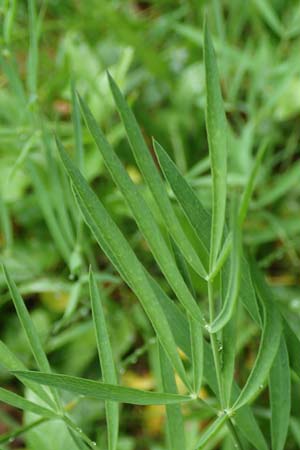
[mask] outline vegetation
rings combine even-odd
[[[1,338],[0,343],[0,448],[38,450],[88,449],[129,450],[255,449],[292,450],[300,447],[300,399],[299,200],[300,26],[300,10],[298,2],[277,0],[178,2],[166,0],[139,1],[73,2],[4,0],[1,5],[2,33],[1,37],[0,148],[0,237],[2,269],[0,275]]]

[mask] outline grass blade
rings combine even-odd
[[[173,260],[172,255],[155,221],[151,212],[135,184],[133,183],[125,169],[105,138],[90,110],[81,98],[80,103],[85,120],[92,135],[115,182],[123,194],[132,212],[137,224],[147,240],[154,256],[166,278],[172,288],[176,294],[178,299],[189,312],[199,321],[203,320],[200,310],[183,279]]]
[[[72,181],[74,188],[77,192],[78,198],[80,198],[79,206],[85,205],[81,210],[87,223],[93,232],[100,246],[104,242],[105,244],[104,251],[108,252],[108,257],[112,257],[112,261],[117,261],[117,269],[120,265],[122,269],[121,275],[125,273],[125,280],[129,281],[141,303],[153,326],[161,343],[181,378],[188,386],[188,382],[183,365],[179,357],[174,339],[157,298],[150,285],[143,268],[132,249],[117,226],[111,218],[93,191],[92,191],[83,177],[64,150],[61,143],[58,141],[58,147],[62,161]]]
[[[252,264],[251,270],[256,290],[264,311],[264,319],[262,335],[258,354],[254,365],[246,383],[234,405],[233,404],[233,409],[239,408],[250,401],[253,396],[259,391],[268,375],[279,346],[281,334],[282,334],[281,319],[279,312],[274,306],[272,301],[269,296],[269,292],[265,288],[262,276]]]
[[[185,436],[183,423],[183,419],[180,405],[166,405],[167,423],[167,433],[169,446],[170,450],[183,450],[186,448],[185,441]],[[164,351],[160,345],[159,347],[159,356],[161,375],[162,383],[164,391],[173,393],[178,394],[177,388],[173,371],[173,369]]]
[[[137,163],[150,189],[160,211],[163,219],[170,234],[180,249],[183,255],[187,261],[200,276],[205,277],[203,265],[189,240],[187,238],[180,224],[169,199],[161,177],[142,135],[141,131],[133,114],[126,102],[120,90],[110,75],[108,74],[110,86],[116,105],[125,127],[130,145]]]
[[[192,397],[170,393],[152,392],[126,387],[103,383],[96,381],[65,375],[51,374],[39,372],[34,372],[28,371],[26,372],[13,372],[17,375],[40,384],[51,386],[71,392],[74,392],[80,395],[84,395],[99,400],[118,402],[139,405],[156,405],[173,404],[191,401]]]
[[[103,381],[106,383],[117,384],[117,379],[112,350],[110,341],[103,309],[101,296],[97,287],[96,281],[91,269],[90,271],[89,280],[90,294],[92,306],[92,311],[98,351],[101,366]],[[108,432],[108,446],[109,450],[115,450],[117,446],[119,422],[119,415],[118,404],[107,401],[105,406],[106,408],[106,416]]]
[[[206,80],[206,123],[212,174],[212,215],[210,255],[210,268],[213,268],[218,256],[222,240],[225,218],[227,183],[226,184],[227,168],[227,126],[220,85],[217,65],[212,42],[207,23],[205,24],[204,45],[204,56]]]
[[[15,407],[16,408],[21,409],[25,411],[29,411],[35,414],[49,418],[58,418],[57,414],[49,409],[32,402],[22,397],[17,394],[5,389],[0,387],[0,401],[1,401]]]
[[[270,372],[269,383],[270,393],[271,415],[271,426],[272,448],[274,450],[284,450],[288,431],[291,408],[291,384],[289,363],[289,359],[285,341],[282,336],[277,354],[276,355]]]

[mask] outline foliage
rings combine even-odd
[[[99,448],[112,450],[143,449],[295,449],[299,447],[299,308],[298,145],[300,100],[299,33],[299,7],[292,1],[255,0],[241,4],[240,0],[215,2],[125,1],[46,2],[7,0],[2,4],[0,127],[0,231],[1,256],[0,293],[1,321],[0,362],[1,366],[0,411],[4,432],[0,437],[1,448],[47,449],[51,441],[53,450]]]

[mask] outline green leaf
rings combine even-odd
[[[214,437],[224,424],[226,421],[228,417],[226,414],[221,414],[219,417],[206,428],[201,437],[194,448],[197,450],[203,449],[206,444]]]
[[[67,264],[70,258],[71,252],[70,248],[62,232],[57,220],[50,202],[49,201],[49,195],[46,188],[36,167],[34,163],[28,161],[28,166],[31,177],[37,196],[37,200],[39,204],[52,237],[58,250]],[[51,170],[52,176],[53,178],[53,173]]]
[[[2,264],[4,276],[12,299],[20,322],[23,329],[28,340],[29,345],[38,367],[42,371],[49,372],[51,371],[49,363],[46,355],[41,344],[39,336],[31,319],[30,315],[27,310],[23,300],[17,289],[16,285],[13,280],[10,276],[5,266]],[[57,405],[59,405],[59,400],[54,390],[52,392],[55,398]]]
[[[121,276],[125,273],[125,282],[127,279],[139,299],[155,330],[159,339],[167,354],[179,375],[186,384],[189,385],[182,362],[179,357],[174,339],[159,303],[142,266],[132,249],[117,226],[111,218],[102,204],[62,147],[62,144],[58,141],[58,147],[63,164],[71,179],[79,200],[79,204],[85,220],[87,224],[91,229],[100,245],[115,265],[122,268]]]
[[[181,408],[179,404],[173,405],[166,405],[167,423],[167,433],[169,446],[170,450],[183,450],[186,448],[185,441],[185,437],[182,413],[181,412]],[[160,345],[159,347],[159,356],[161,375],[162,385],[164,391],[173,393],[178,394],[176,383],[174,375],[173,369],[164,351]]]
[[[117,379],[112,350],[110,341],[103,309],[101,296],[96,283],[92,270],[90,270],[89,281],[90,294],[92,307],[92,311],[98,351],[101,366],[103,381],[106,383],[117,384]],[[108,432],[108,446],[109,450],[115,450],[117,446],[119,422],[119,413],[118,404],[107,401],[105,406],[106,408],[106,416]]]
[[[128,174],[106,139],[91,112],[83,100],[80,98],[80,103],[83,113],[84,118],[91,133],[115,182],[124,196],[130,208],[138,226],[142,232],[146,239],[158,264],[182,305],[199,321],[203,320],[199,307],[192,296],[175,264],[171,253],[150,210],[138,189],[131,180]]]
[[[26,399],[12,392],[2,388],[0,388],[0,400],[10,405],[23,410],[32,412],[38,415],[50,418],[58,418],[57,414],[49,409],[41,406]]]
[[[262,305],[264,313],[263,329],[258,354],[256,360],[247,381],[238,398],[234,404],[232,409],[237,409],[250,401],[263,386],[264,382],[267,378],[278,349],[282,332],[281,319],[280,315],[277,309],[273,304],[272,298],[269,297],[269,293],[265,286],[264,279],[252,263],[251,270],[252,276],[256,291]]]
[[[160,164],[165,176],[171,187],[181,207],[192,226],[201,240],[204,256],[204,260],[208,259],[210,244],[210,225],[211,221],[210,214],[206,211],[193,190],[189,185],[185,179],[180,173],[160,144],[154,141],[154,147]],[[242,256],[241,265],[241,283],[243,288],[240,292],[241,300],[252,317],[257,323],[261,322],[252,284],[246,259]],[[231,244],[231,238],[224,242],[229,244],[227,250],[229,252]]]
[[[268,25],[278,37],[282,37],[284,33],[284,30],[282,25],[272,6],[268,0],[252,0],[262,17]]]
[[[41,344],[40,339],[34,325],[26,308],[23,300],[17,289],[16,285],[11,277],[8,272],[5,266],[2,266],[5,279],[12,299],[19,319],[23,329],[27,337],[32,353],[33,354],[39,369],[46,372],[50,371],[49,363]]]
[[[36,99],[37,93],[37,87],[38,65],[38,60],[39,56],[38,47],[38,23],[36,15],[36,9],[35,0],[28,0],[28,14],[29,18],[28,22],[29,26],[29,47],[27,65],[27,84],[29,92],[31,96],[31,100]]]
[[[249,206],[250,201],[253,191],[256,178],[261,165],[262,160],[265,154],[267,147],[268,141],[264,141],[260,147],[254,161],[253,167],[251,171],[244,190],[241,201],[239,211],[239,226],[241,227],[246,217]]]
[[[222,330],[222,356],[223,358],[222,373],[224,394],[226,405],[229,408],[231,395],[232,386],[234,379],[235,357],[236,345],[235,345],[237,337],[236,328],[236,322],[237,318],[234,314],[233,316],[225,326]]]
[[[157,141],[153,140],[153,145],[161,168],[165,177],[173,191],[175,196],[177,199],[179,204],[195,232],[200,242],[202,248],[203,256],[206,266],[208,259],[208,254],[210,243],[210,233],[211,219],[209,214],[205,209],[193,190],[186,180],[181,174],[178,169],[162,146]]]
[[[110,75],[108,75],[111,89],[116,105],[125,127],[130,145],[137,163],[143,175],[146,182],[149,187],[159,209],[168,231],[178,246],[184,257],[194,270],[201,276],[205,276],[203,265],[192,245],[186,236],[180,224],[170,201],[161,177],[159,173],[149,150],[145,142],[140,129],[134,116],[118,87]]]
[[[82,138],[82,128],[79,105],[75,89],[75,83],[76,82],[72,81],[71,86],[72,108],[72,119],[74,132],[76,156],[76,162],[79,169],[83,174],[84,171],[84,152]]]
[[[229,280],[223,305],[221,310],[210,326],[210,332],[215,333],[219,331],[228,323],[232,316],[234,312],[237,300],[238,300],[240,283],[240,275],[241,246],[241,242],[240,229],[238,223],[238,219],[237,208],[233,206],[232,211],[232,243],[231,258]]]
[[[271,426],[272,448],[274,450],[284,450],[288,431],[291,408],[291,384],[289,363],[289,359],[286,344],[284,339],[282,336],[281,341],[270,372],[269,383],[270,394],[271,414]]]
[[[83,395],[100,400],[109,401],[139,405],[156,405],[173,404],[192,401],[194,399],[190,396],[186,396],[170,393],[152,392],[100,382],[66,375],[50,374],[39,372],[26,371],[24,372],[13,372],[17,375],[40,384],[51,386],[68,391],[73,392],[79,395]]]
[[[207,23],[205,24],[204,45],[204,55],[206,82],[206,124],[211,165],[212,181],[212,215],[210,255],[210,268],[212,268],[216,262],[222,241],[225,218],[227,184],[226,180],[227,174],[227,127],[216,60],[212,42]]]
[[[300,361],[299,356],[300,340],[291,328],[287,320],[283,317],[282,318],[284,335],[288,351],[290,364],[291,368],[298,376],[300,379]]]
[[[2,367],[9,371],[24,371],[28,369],[0,339],[0,363]],[[41,399],[48,405],[55,406],[53,401],[43,387],[37,385],[28,381],[21,380],[26,386],[34,392]]]
[[[1,192],[0,195],[0,219],[2,235],[3,235],[5,243],[5,247],[8,249],[11,249],[13,244],[13,234],[12,227],[9,215],[8,209],[2,197]]]

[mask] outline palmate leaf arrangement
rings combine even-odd
[[[188,404],[193,410],[206,409],[212,411],[214,418],[200,433],[192,448],[204,448],[222,428],[225,436],[231,436],[232,447],[265,450],[270,448],[256,420],[251,404],[263,389],[268,385],[270,402],[270,432],[272,449],[284,449],[288,429],[290,413],[290,370],[300,376],[300,365],[298,354],[300,343],[280,312],[269,288],[253,261],[244,255],[241,242],[241,232],[263,151],[259,152],[244,191],[240,199],[233,197],[229,209],[227,205],[226,177],[227,155],[226,132],[227,126],[214,51],[207,25],[204,40],[204,55],[206,79],[206,121],[212,176],[212,212],[208,212],[160,144],[154,140],[153,145],[161,171],[157,167],[149,151],[133,114],[112,77],[108,76],[112,95],[125,128],[130,146],[139,169],[159,211],[165,229],[163,233],[139,188],[131,179],[111,146],[106,139],[85,102],[73,92],[73,111],[79,163],[82,158],[80,111],[89,130],[116,185],[125,198],[138,227],[148,244],[154,258],[177,300],[171,299],[144,267],[126,239],[80,171],[80,165],[74,163],[58,138],[57,144],[62,164],[71,181],[73,192],[83,218],[102,250],[141,303],[157,337],[162,384],[162,390],[158,392],[148,391],[125,387],[119,384],[110,341],[103,304],[103,292],[92,269],[89,274],[90,297],[102,379],[98,381],[53,373],[29,314],[13,280],[5,267],[3,269],[12,300],[36,362],[38,371],[29,371],[1,341],[0,356],[2,364],[40,399],[36,403],[4,389],[0,388],[0,400],[41,417],[33,425],[48,420],[59,419],[65,422],[76,445],[81,449],[98,447],[76,424],[60,399],[59,389],[105,402],[109,450],[116,450],[118,443],[119,403],[142,405],[166,405],[166,428],[169,449],[182,450],[186,448],[182,404]],[[241,307],[245,309],[251,318],[261,330],[261,338],[255,362],[244,385],[239,387],[234,378],[237,334],[236,320]],[[191,270],[207,283],[208,308],[205,299],[200,307],[190,277]],[[193,244],[181,223],[169,196],[167,184],[171,190],[189,225],[189,236],[193,234]],[[214,406],[206,402],[199,393],[203,384],[216,396]],[[175,373],[186,387],[186,394],[178,394]],[[229,210],[230,219],[227,224],[226,214]]]

